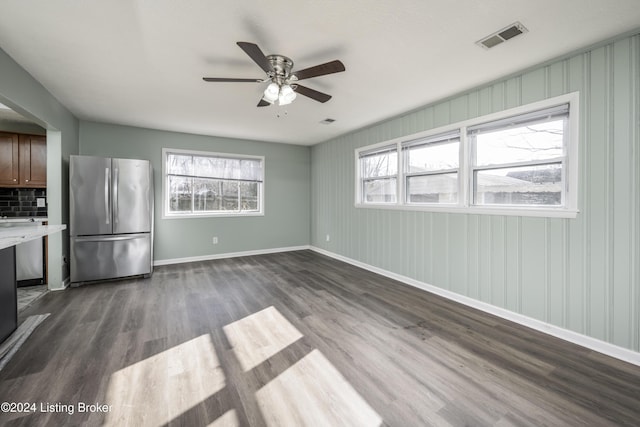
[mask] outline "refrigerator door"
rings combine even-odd
[[[151,220],[153,189],[150,161],[144,160],[121,159],[112,159],[113,170],[112,206],[113,212],[113,234],[151,232]]]
[[[149,233],[123,235],[71,237],[71,283],[100,280],[139,275],[147,275],[151,273],[151,237]]]
[[[70,236],[112,234],[112,227],[111,208],[110,202],[111,196],[111,184],[112,167],[110,158],[83,156],[70,156],[70,169],[69,173],[70,187]]]

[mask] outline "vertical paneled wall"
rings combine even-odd
[[[522,74],[315,146],[312,151],[312,245],[347,257],[635,351],[640,350],[640,36],[635,35],[526,72]],[[579,213],[576,219],[559,219],[381,210],[354,208],[355,148],[575,91],[580,91]]]

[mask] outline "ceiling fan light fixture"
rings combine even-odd
[[[297,96],[295,92],[291,87],[291,86],[286,84],[281,87],[279,96],[278,101],[279,99],[279,105],[287,105],[294,101],[296,97]]]
[[[264,92],[264,94],[263,99],[268,102],[271,103],[275,102],[278,99],[280,91],[280,88],[278,84],[274,82],[271,82],[267,87]]]
[[[266,73],[266,77],[259,79],[215,77],[203,77],[204,82],[238,82],[269,83],[262,96],[256,107],[264,107],[274,104],[277,100],[279,105],[288,105],[296,99],[298,93],[323,104],[333,98],[329,95],[307,87],[297,84],[298,81],[311,78],[345,71],[345,66],[341,61],[335,60],[293,72],[293,61],[288,57],[276,54],[265,56],[261,49],[254,43],[238,41],[237,45]]]

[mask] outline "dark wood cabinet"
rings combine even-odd
[[[9,186],[14,187],[18,185],[19,175],[19,136],[15,134],[0,132],[0,186],[6,187]]]
[[[20,187],[32,187],[39,188],[46,187],[46,139],[44,136],[26,135],[20,135],[19,140],[19,157],[20,161],[19,174]]]
[[[0,187],[39,188],[46,188],[46,137],[36,135],[16,134],[0,132]]]

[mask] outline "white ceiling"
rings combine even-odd
[[[200,134],[309,145],[317,143],[407,111],[639,27],[640,23],[640,2],[636,0],[248,0],[129,0],[107,1],[65,0],[3,0],[0,4],[0,47],[39,81],[80,119]],[[235,44],[239,40],[258,44],[265,54],[283,54],[295,61],[294,71],[339,58],[346,65],[346,72],[305,80],[304,85],[334,96],[325,105],[302,96],[286,107],[255,107],[266,84],[248,83],[203,83],[202,77],[264,78],[262,70]],[[490,50],[481,49],[474,42],[519,20],[530,31]],[[337,119],[332,125],[319,124],[325,118]]]

